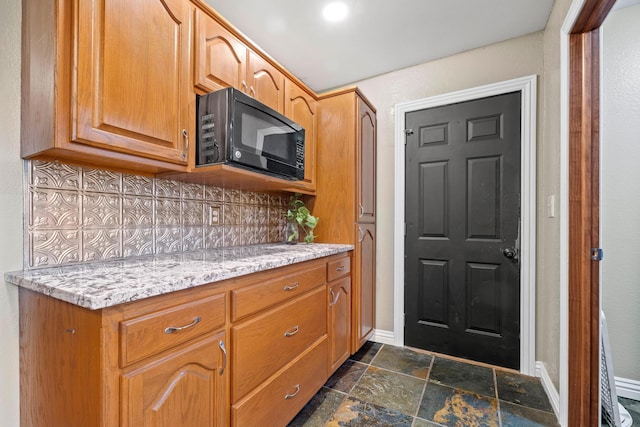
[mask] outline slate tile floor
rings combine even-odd
[[[462,362],[421,351],[368,342],[361,350],[344,363],[289,425],[290,427],[343,426],[363,427],[386,426],[426,427],[441,426],[469,427],[474,426],[502,427],[559,426],[547,397],[538,379],[507,371]]]

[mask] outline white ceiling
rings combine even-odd
[[[317,92],[355,82],[370,77],[443,57],[544,29],[555,0],[341,0],[349,6],[349,14],[344,21],[329,23],[322,18],[322,9],[330,0],[204,0],[251,40]]]

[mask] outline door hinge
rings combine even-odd
[[[600,261],[602,260],[604,255],[603,250],[604,249],[598,248],[591,248],[591,260],[596,261]]]
[[[407,226],[405,221],[404,226],[404,235],[406,238],[407,232]]]

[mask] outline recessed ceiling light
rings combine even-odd
[[[348,9],[345,3],[339,2],[332,2],[327,5],[323,10],[323,14],[325,18],[329,21],[338,21],[344,19],[347,15]]]

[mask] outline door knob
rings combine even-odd
[[[505,257],[509,259],[511,259],[515,258],[516,254],[515,250],[511,248],[507,248],[502,251],[502,252]]]

